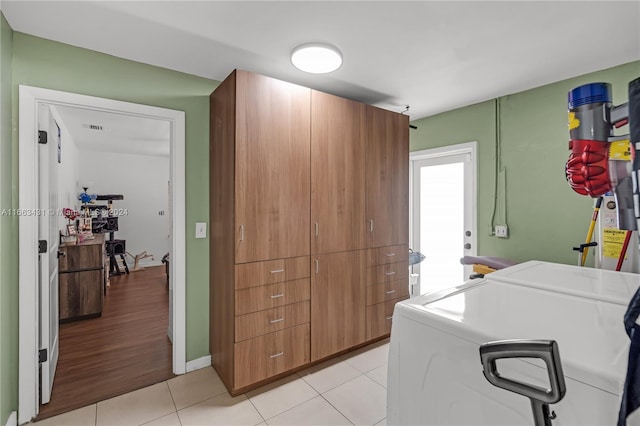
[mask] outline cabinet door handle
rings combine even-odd
[[[388,290],[390,291],[385,291],[385,294],[391,294],[395,293],[395,290]]]
[[[389,254],[385,254],[385,256],[390,257],[394,256],[397,254],[395,253],[387,253]]]
[[[394,271],[390,272],[386,272],[385,275],[395,275],[396,272]]]
[[[317,222],[313,223],[315,224],[315,236],[318,237],[319,233],[319,223]]]
[[[392,316],[389,316],[384,319],[388,320],[392,320]]]
[[[282,352],[281,352],[271,355],[270,356],[271,359],[276,358],[282,356],[283,356],[284,353]]]
[[[315,259],[315,273],[318,274],[319,272],[319,260],[317,259]]]
[[[270,273],[273,274],[277,273],[281,273],[285,271],[284,269],[278,269],[274,270],[271,270]]]
[[[282,317],[274,320],[270,320],[269,323],[272,324],[274,324],[282,321],[285,319]]]
[[[370,228],[369,231],[372,232],[373,232],[374,226],[374,222],[373,220],[369,220],[369,224]]]
[[[284,293],[279,293],[281,294],[271,295],[270,298],[273,299],[280,298],[284,296]]]
[[[243,241],[244,239],[244,225],[241,225],[240,228],[240,241]]]

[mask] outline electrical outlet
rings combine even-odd
[[[508,229],[507,225],[496,225],[495,228],[495,236],[501,238],[508,238]]]

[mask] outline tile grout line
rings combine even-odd
[[[242,394],[251,404],[257,413],[259,414],[260,418],[262,418],[262,422],[260,423],[265,423],[266,425],[266,420],[265,418],[260,411],[246,394],[247,393],[243,394]]]

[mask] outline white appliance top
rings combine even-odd
[[[400,315],[436,328],[479,345],[491,341],[509,339],[552,339],[558,342],[565,376],[620,396],[626,371],[629,341],[623,327],[623,317],[628,303],[640,282],[640,275],[535,261],[531,261],[488,274],[483,280],[473,280],[455,288],[407,300],[396,305],[395,315]]]

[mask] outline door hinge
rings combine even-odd
[[[47,349],[40,349],[38,353],[38,362],[41,363],[46,362],[48,359],[48,353]]]
[[[48,249],[48,247],[47,240],[39,240],[38,243],[38,254],[47,253]]]
[[[41,144],[47,144],[48,138],[47,132],[45,131],[38,131],[38,143]]]

